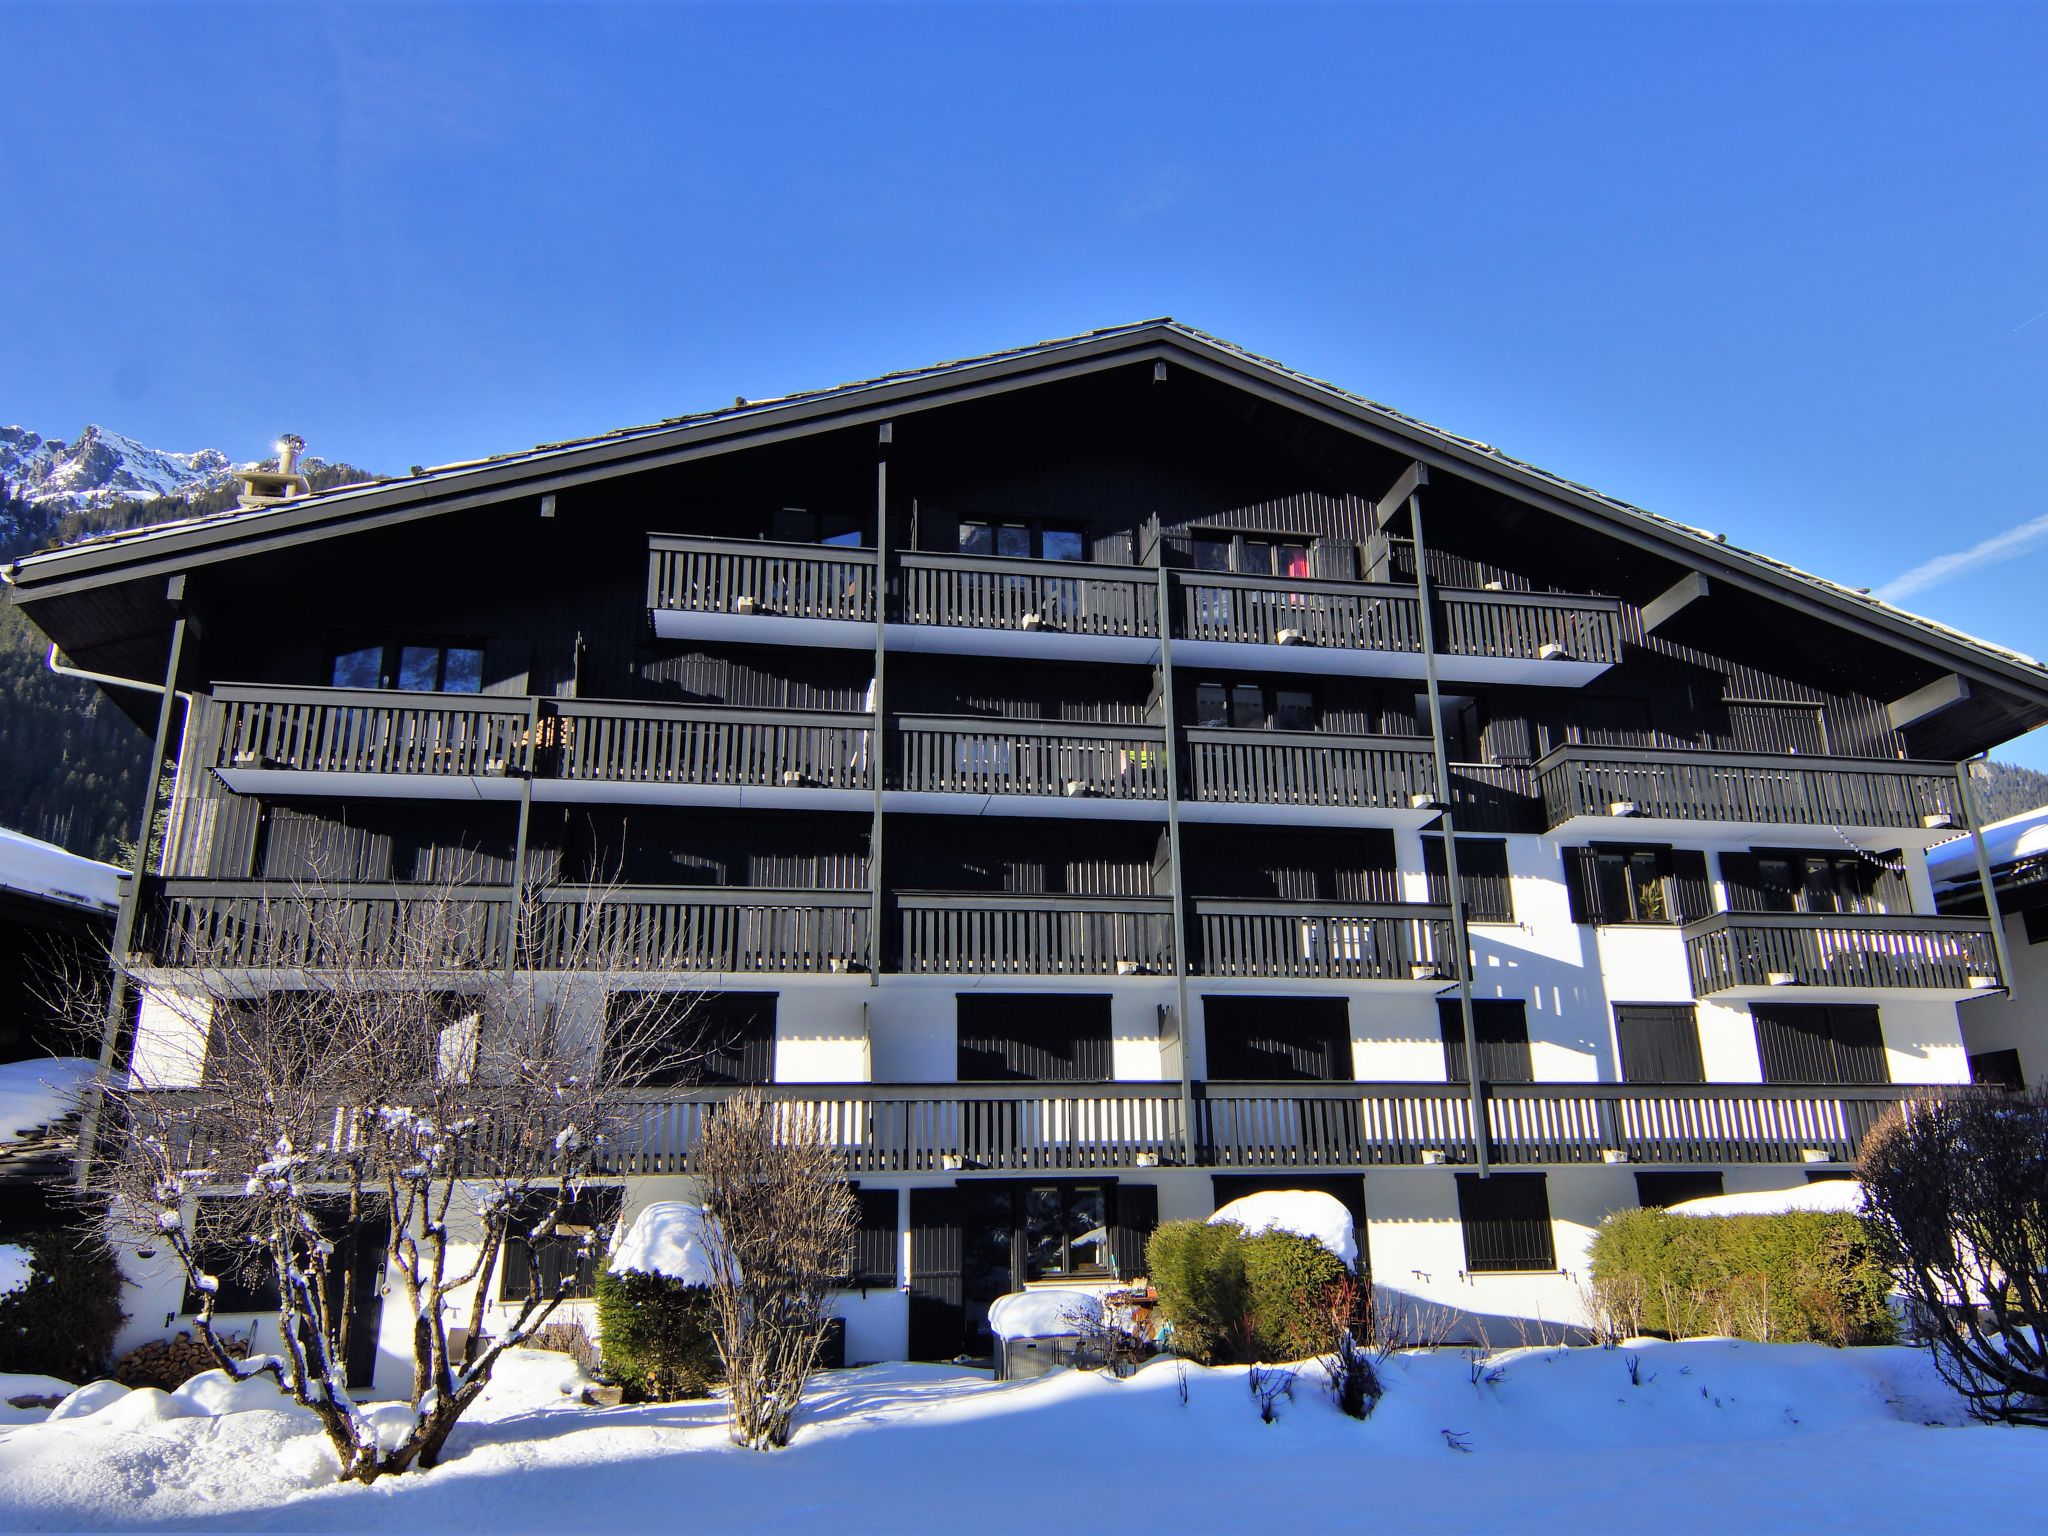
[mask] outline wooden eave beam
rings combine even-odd
[[[1377,531],[1384,531],[1406,512],[1410,496],[1429,483],[1429,468],[1419,460],[1412,460],[1402,471],[1388,491],[1375,501],[1374,526]]]
[[[1652,633],[1686,609],[1710,595],[1711,587],[1705,573],[1695,571],[1687,573],[1664,592],[1641,608],[1643,630]]]
[[[1893,728],[1902,729],[1920,722],[1970,699],[1972,695],[1968,680],[1956,673],[1949,673],[1887,705],[1887,716]]]

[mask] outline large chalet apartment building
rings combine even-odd
[[[687,1199],[697,1110],[733,1082],[840,1106],[865,1225],[859,1286],[843,1298],[852,1359],[985,1354],[985,1303],[1022,1282],[1133,1273],[1148,1228],[1264,1186],[1329,1189],[1352,1207],[1377,1281],[1478,1318],[1573,1318],[1589,1230],[1612,1209],[1840,1175],[1875,1116],[1914,1086],[1967,1080],[1967,1001],[2002,987],[2002,940],[1986,917],[1936,913],[1925,850],[1970,830],[1967,759],[2048,718],[2043,667],[1513,460],[1170,321],[1156,321],[132,533],[25,558],[10,570],[14,598],[80,668],[189,693],[170,744],[179,764],[163,857],[133,893],[141,1053],[163,1032],[205,1028],[175,1004],[194,942],[256,929],[267,890],[307,878],[396,914],[454,869],[494,902],[537,880],[571,908],[593,878],[619,882],[632,988],[709,996],[685,1027],[720,1030],[701,1076],[618,1145],[616,1179],[588,1199]],[[130,1311],[151,1323],[184,1305],[172,1275],[146,1271]],[[507,961],[545,973],[540,943]]]

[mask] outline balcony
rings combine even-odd
[[[1880,914],[1783,914],[1719,913],[1683,928],[1694,995],[1726,1001],[1872,1000],[1893,997],[1954,1001],[1988,992],[2001,986],[1991,930],[1982,919]]]
[[[665,638],[868,649],[875,641],[876,559],[874,550],[810,544],[650,535],[647,603],[655,635]]]
[[[872,806],[872,717],[864,714],[573,700],[553,701],[329,689],[288,689],[224,685],[198,704],[201,742],[214,741],[210,765],[236,793],[516,800],[521,778],[532,779],[536,801],[620,802],[858,810]]]
[[[1791,1165],[1853,1161],[1863,1137],[1892,1105],[1927,1090],[1900,1087],[1578,1084],[1493,1084],[1486,1089],[1485,1120],[1489,1161],[1499,1167],[1606,1163]],[[1470,1091],[1465,1085],[1415,1083],[1211,1084],[1197,1084],[1194,1129],[1197,1162],[1218,1168],[1333,1169],[1477,1161]]]
[[[1391,982],[1435,992],[1456,975],[1449,908],[1414,904],[1376,905],[1263,900],[1195,900],[1196,949],[1190,971],[1208,978],[1264,978]]]
[[[1435,813],[1414,806],[1417,795],[1434,795],[1433,761],[1427,740],[1411,737],[1351,737],[1309,732],[1190,728],[1185,733],[1186,789],[1180,815],[1187,821],[1255,821],[1408,827],[1423,826]]]
[[[1074,660],[1153,662],[1159,653],[1157,577],[1149,569],[1051,560],[977,557],[908,552],[901,555],[901,598],[888,629],[887,642],[894,649]]]
[[[923,893],[899,897],[902,945],[897,969],[908,974],[955,975],[1055,975],[1098,976],[1171,974],[1174,968],[1172,912],[1167,898],[1039,897],[969,893]]]
[[[519,907],[505,887],[456,888],[394,883],[351,885],[326,893],[284,883],[172,880],[145,907],[136,947],[156,965],[265,970],[325,968],[344,955],[355,966],[476,970],[504,965]],[[685,974],[844,973],[868,964],[868,897],[863,893],[721,888],[616,887],[548,890],[528,912],[515,960],[519,968],[545,971],[569,968]]]
[[[888,797],[888,808],[944,814],[1050,815],[1164,820],[1168,784],[1164,733],[1144,727],[1003,719],[905,716],[897,720],[897,766]]]
[[[1175,629],[1177,652],[1190,661],[1243,669],[1419,678],[1423,675],[1421,611],[1414,587],[1185,571],[1176,574]],[[1438,674],[1447,681],[1581,687],[1621,659],[1619,604],[1608,599],[1485,591],[1446,591],[1437,593]]]
[[[1925,762],[1789,755],[1743,755],[1707,751],[1570,745],[1553,750],[1538,765],[1546,821],[1561,838],[1668,840],[1702,835],[1751,841],[1815,836],[1830,846],[1838,834],[1865,848],[1924,847],[1951,837],[1964,824],[1955,776],[1946,765]]]

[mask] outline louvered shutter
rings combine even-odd
[[[1118,1184],[1110,1192],[1115,1214],[1110,1233],[1110,1259],[1118,1277],[1128,1281],[1146,1272],[1146,1246],[1152,1231],[1158,1226],[1158,1192],[1154,1185]]]

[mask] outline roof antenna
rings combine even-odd
[[[272,470],[259,464],[235,470],[235,476],[243,482],[243,489],[238,497],[238,505],[245,509],[265,507],[310,494],[310,481],[298,468],[299,456],[305,448],[305,440],[295,433],[285,433],[276,444],[276,469]]]

